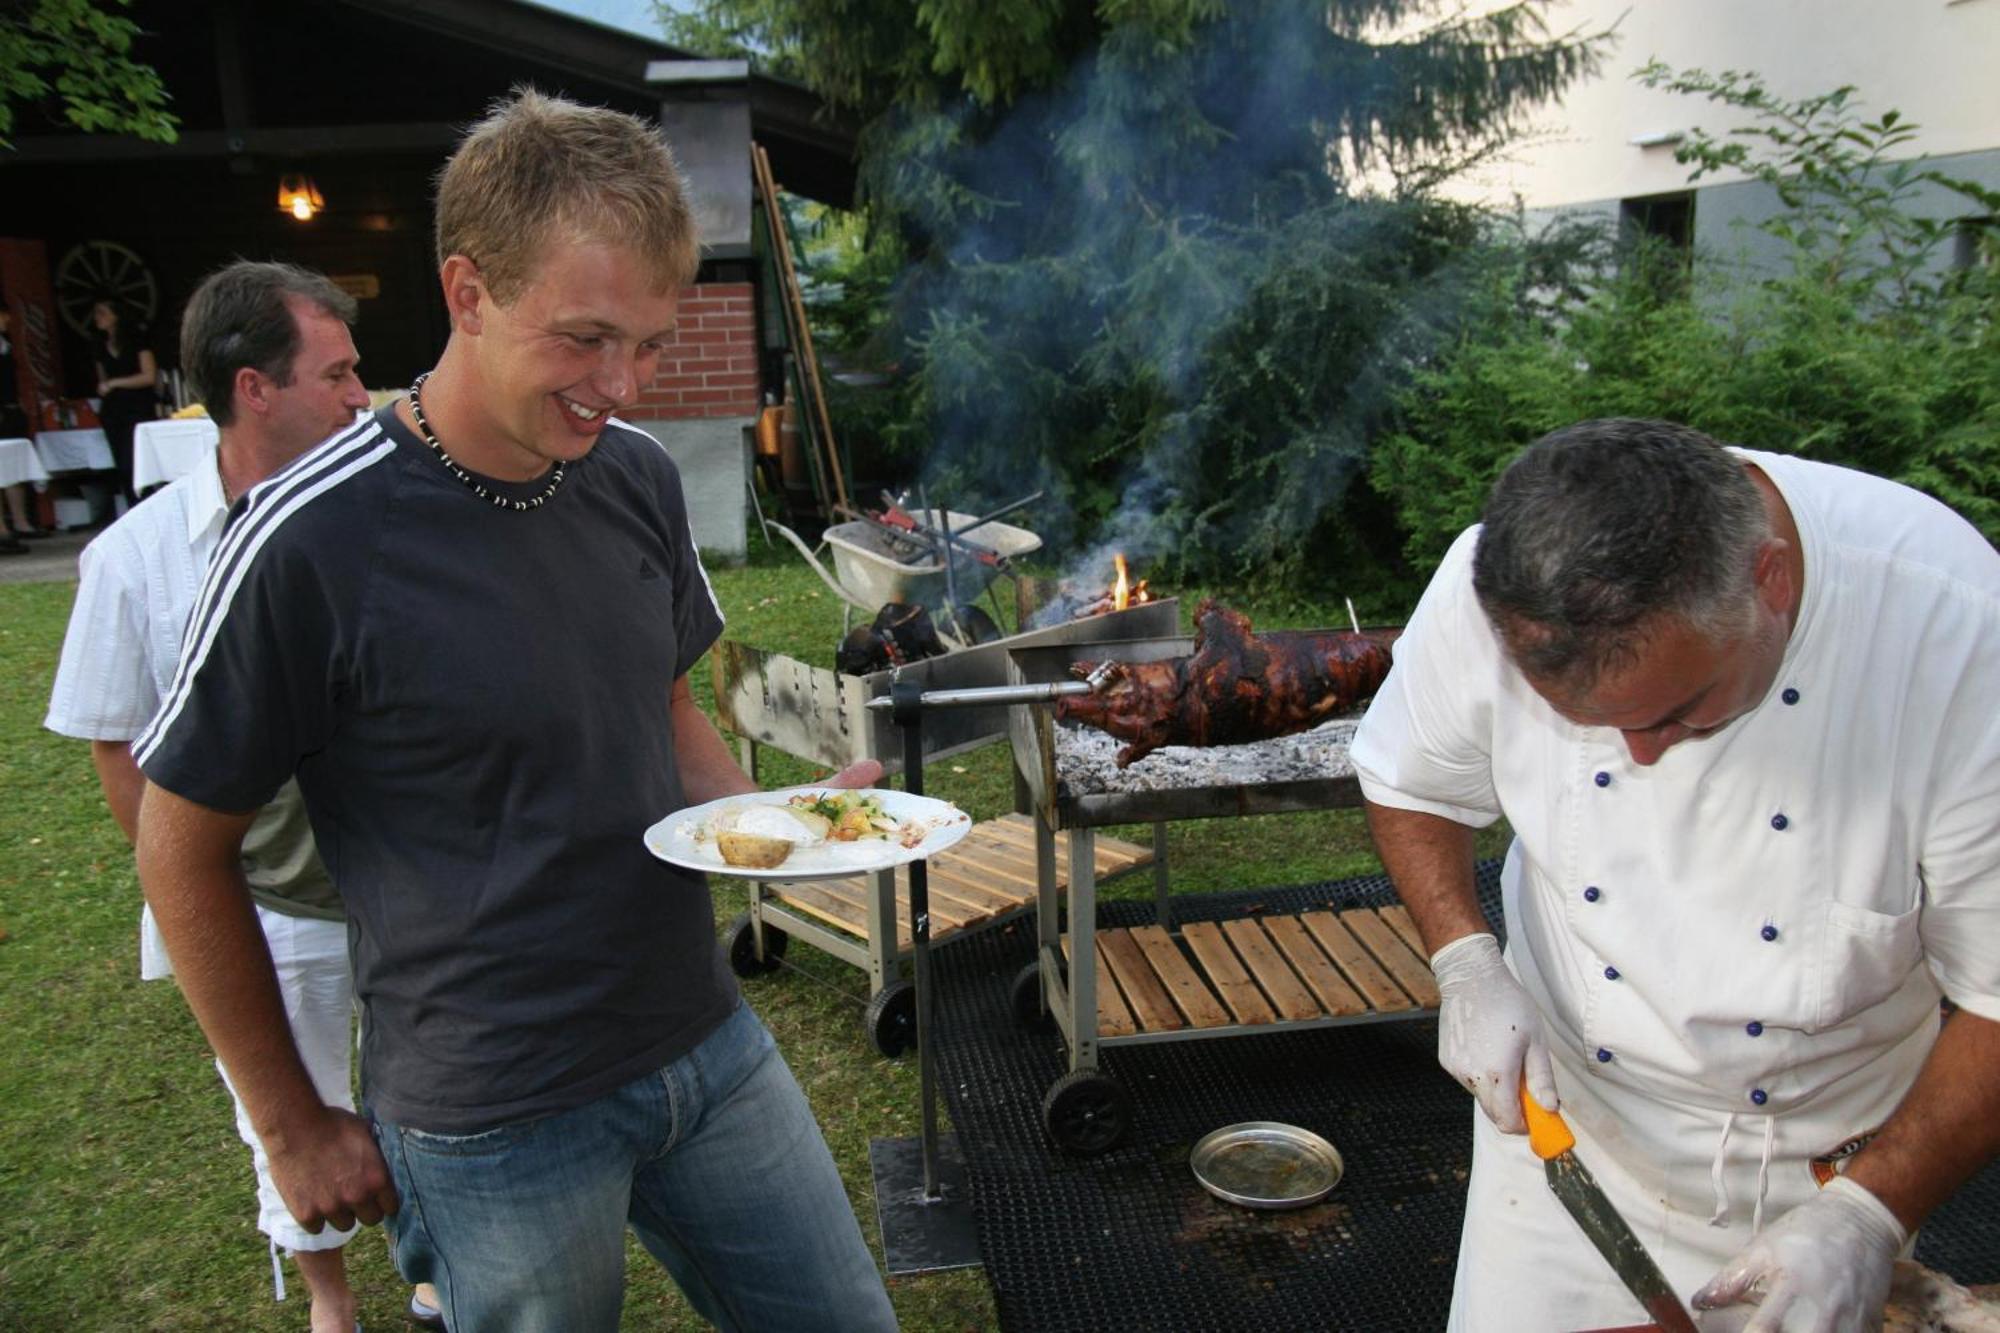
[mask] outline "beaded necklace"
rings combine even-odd
[[[484,484],[456,462],[446,451],[428,423],[421,404],[420,389],[432,372],[425,372],[414,380],[409,390],[408,401],[419,432],[428,446],[448,471],[477,495],[499,508],[522,511],[540,507],[550,500],[563,483],[566,468],[559,461],[555,466],[547,486],[540,494],[528,499],[514,499],[491,492]]]

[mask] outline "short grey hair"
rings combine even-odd
[[[1500,478],[1487,505],[1473,563],[1473,585],[1481,604],[1517,665],[1533,679],[1587,691],[1606,668],[1632,660],[1647,636],[1675,618],[1708,637],[1727,640],[1747,629],[1755,595],[1754,572],[1758,548],[1772,534],[1768,512],[1742,461],[1706,434],[1671,422],[1604,418],[1553,431],[1523,452]]]
[[[238,369],[255,368],[281,386],[291,384],[293,363],[301,347],[301,336],[289,302],[295,297],[352,327],[359,313],[356,301],[321,274],[289,264],[238,260],[208,276],[191,296],[184,311],[181,328],[181,363],[194,392],[218,427],[229,427],[234,419],[233,385]]]

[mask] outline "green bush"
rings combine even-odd
[[[1733,443],[1861,468],[1924,489],[1962,513],[1991,540],[2000,540],[2000,346],[1993,325],[2000,275],[1991,260],[1955,271],[1942,262],[1963,221],[1924,216],[1911,207],[1920,188],[1940,188],[1975,215],[1995,212],[2000,195],[1889,155],[1910,143],[1915,130],[1893,112],[1865,122],[1845,89],[1793,104],[1774,97],[1748,75],[1671,74],[1656,65],[1641,75],[1649,82],[1753,112],[1755,125],[1723,142],[1697,132],[1680,151],[1700,176],[1726,166],[1741,169],[1774,188],[1786,209],[1761,227],[1784,245],[1782,271],[1743,291],[1731,289],[1729,265],[1703,255],[1690,281],[1675,255],[1652,247],[1572,246],[1551,266],[1546,240],[1498,235],[1478,294],[1448,350],[1417,372],[1399,400],[1397,427],[1377,448],[1370,480],[1393,502],[1413,566],[1433,566],[1453,536],[1477,517],[1493,479],[1518,450],[1552,428],[1597,416],[1648,416],[1679,420]]]

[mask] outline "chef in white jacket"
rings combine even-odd
[[[1352,749],[1379,849],[1432,954],[1441,989],[1440,1062],[1476,1095],[1475,1152],[1451,1318],[1453,1330],[1571,1330],[1641,1323],[1641,1311],[1553,1197],[1523,1135],[1519,1083],[1567,1117],[1583,1160],[1682,1296],[1699,1308],[1755,1304],[1754,1330],[1849,1330],[1879,1327],[1892,1262],[1929,1212],[2000,1150],[2000,553],[1937,501],[1885,480],[1796,458],[1723,448],[1697,432],[1667,423],[1611,420],[1558,430],[1526,451],[1498,482],[1483,522],[1453,545],[1417,608]],[[1501,879],[1508,945],[1503,956],[1474,898],[1472,832],[1504,815],[1515,833]]]

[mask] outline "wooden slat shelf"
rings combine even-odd
[[[1358,909],[1341,912],[1340,918],[1350,931],[1388,971],[1419,1008],[1436,1008],[1441,998],[1427,963],[1409,948],[1400,934],[1373,911]]]
[[[953,849],[929,860],[928,886],[932,919],[931,940],[935,945],[957,932],[986,925],[1033,906],[1036,895],[1034,829],[1031,816],[1011,814],[976,824]],[[769,894],[790,908],[867,941],[868,903],[876,889],[870,875],[842,879],[770,885]],[[1098,835],[1093,858],[1099,880],[1153,863],[1152,848]],[[913,948],[907,865],[896,868],[897,945],[902,952]],[[1068,886],[1068,831],[1055,833],[1057,892]]]
[[[1097,940],[1099,1036],[1108,1038],[1147,1033],[1341,1019],[1436,1009],[1439,997],[1429,969],[1407,940],[1414,935],[1400,906],[1387,908],[1246,917],[1220,922],[1190,922],[1175,936],[1155,926],[1099,930]]]
[[[1125,931],[1116,935],[1100,934],[1096,956],[1109,961],[1111,973],[1118,983],[1113,995],[1121,991],[1128,1000],[1132,1015],[1143,1031],[1177,1030],[1185,1026],[1176,1012],[1166,982],[1151,964],[1137,931]],[[1101,1021],[1108,1006],[1100,1001],[1099,1012]]]
[[[1275,1021],[1276,1016],[1230,946],[1220,927],[1213,922],[1188,923],[1181,932],[1194,960],[1239,1025],[1257,1025]]]
[[[1303,914],[1300,919],[1312,937],[1374,1011],[1388,1012],[1417,1007],[1348,928],[1341,917],[1330,911],[1316,911]]]
[[[1097,989],[1100,1019],[1104,1032],[1109,1035],[1129,1035],[1139,1030],[1126,1007],[1119,989],[1113,979],[1107,954],[1099,950],[1094,952],[1096,963]],[[1069,936],[1065,933],[1062,937],[1062,946],[1065,962],[1069,959]]]

